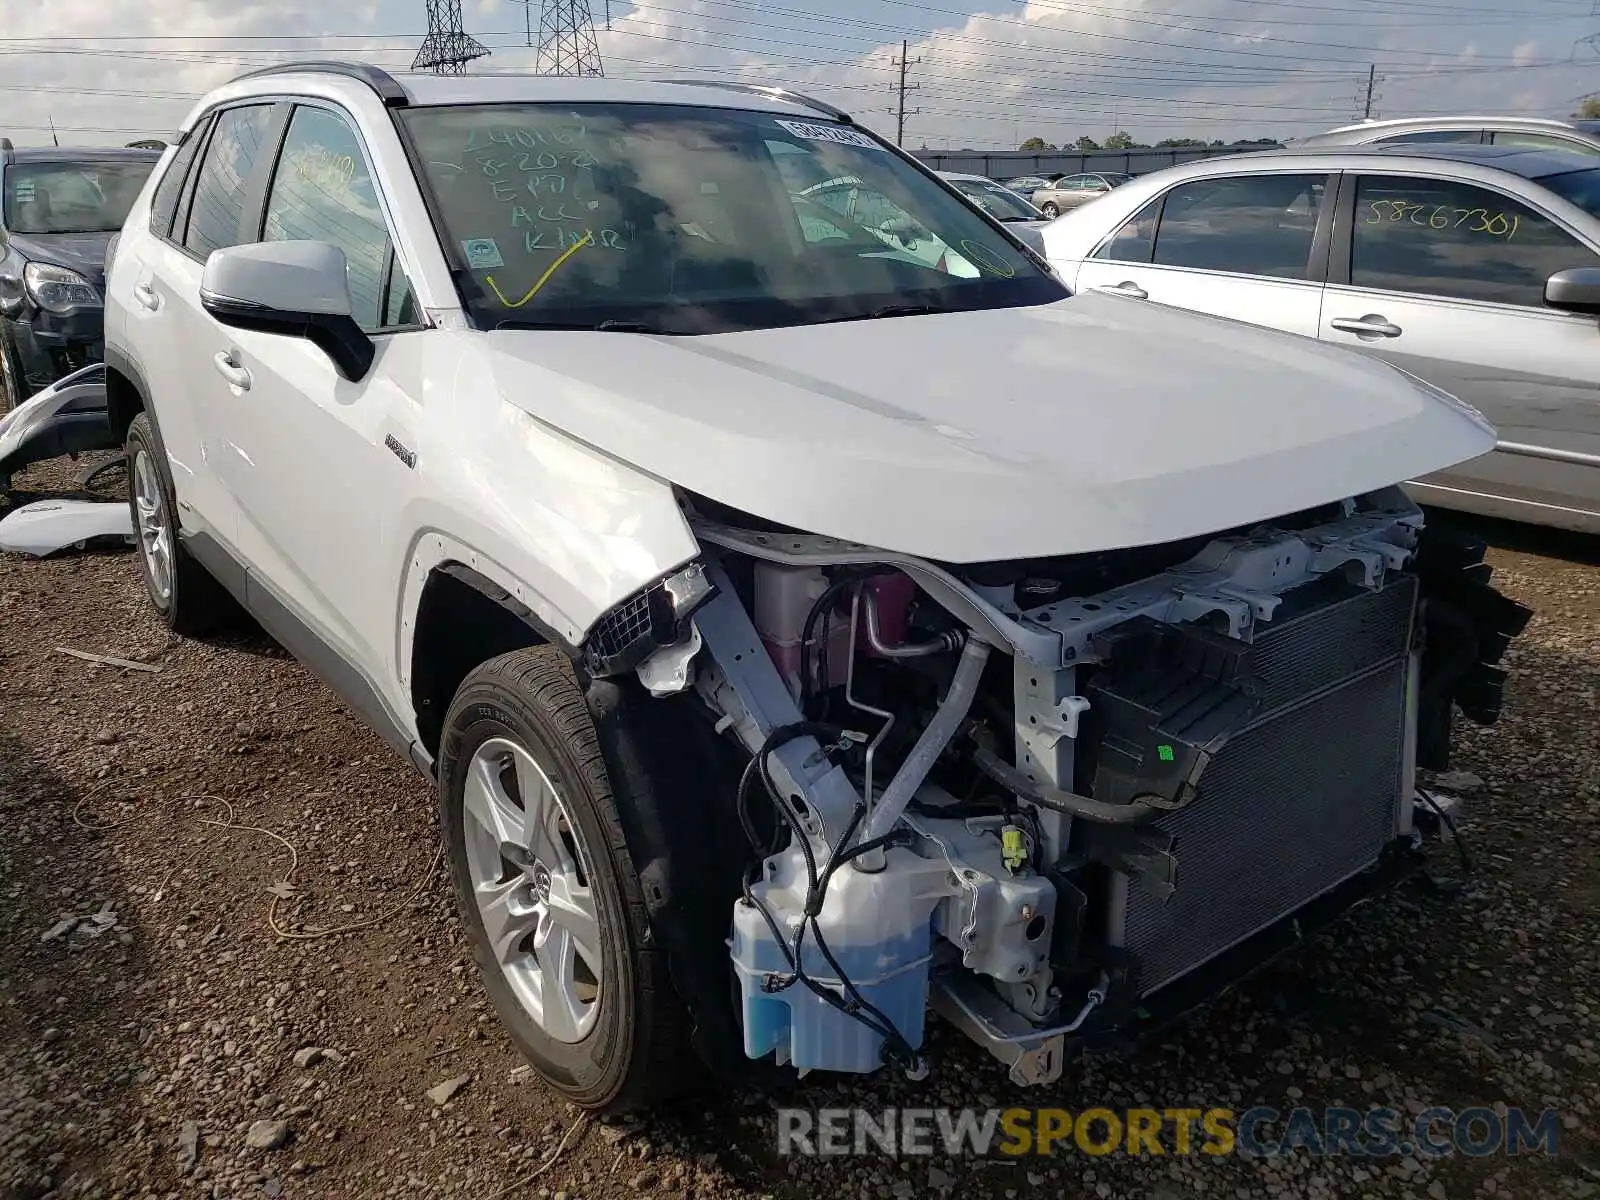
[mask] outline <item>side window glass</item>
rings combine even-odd
[[[1092,255],[1096,259],[1149,264],[1155,239],[1156,223],[1162,200],[1158,198],[1147,205],[1131,218]]]
[[[1447,130],[1418,131],[1379,138],[1375,144],[1429,144],[1454,143],[1479,144],[1482,140],[1483,130],[1474,129],[1470,130]]]
[[[240,244],[244,239],[240,233],[248,180],[262,152],[271,121],[272,105],[255,105],[221,112],[197,177],[183,246],[203,259],[214,250]]]
[[[1291,279],[1306,279],[1315,223],[1316,188],[1324,184],[1327,176],[1274,174],[1197,180],[1180,185],[1167,194],[1151,260],[1156,264]]]
[[[1351,284],[1356,286],[1453,298],[1542,307],[1545,282],[1552,273],[1571,267],[1600,267],[1600,258],[1551,221],[1516,200],[1487,189],[1455,181],[1419,178],[1371,176],[1358,180],[1352,237]]]
[[[210,121],[203,121],[193,130],[174,155],[152,197],[150,231],[161,238],[170,238],[174,218],[191,166],[200,146],[204,144]]]
[[[332,243],[345,253],[353,317],[368,332],[388,326],[395,293],[410,291],[403,273],[396,264],[392,284],[388,280],[388,267],[392,259],[390,238],[359,139],[345,117],[321,108],[301,106],[294,111],[267,199],[264,241],[311,240]]]

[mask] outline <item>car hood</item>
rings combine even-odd
[[[66,267],[81,274],[99,289],[103,289],[106,251],[114,232],[9,235],[10,245],[27,260]]]
[[[1494,433],[1473,411],[1392,367],[1303,338],[1102,294],[1088,294],[1045,306],[871,320],[693,337],[508,329],[488,334],[495,380],[505,399],[571,436],[652,475],[762,518],[806,531],[954,563],[1078,553],[1157,543],[1244,525],[1393,484],[1489,451]]]

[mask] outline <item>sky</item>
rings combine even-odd
[[[1371,69],[1374,116],[1477,112],[1565,117],[1600,83],[1600,49],[1582,40],[1600,31],[1596,0],[1522,0],[1513,8],[1483,0],[852,0],[612,0],[609,30],[603,0],[591,0],[605,72],[611,77],[714,77],[790,85],[829,100],[891,137],[896,134],[902,40],[908,42],[905,146],[1010,150],[1035,135],[1057,145],[1122,130],[1144,143],[1170,137],[1232,140],[1302,136],[1361,117]],[[63,144],[115,144],[175,130],[198,94],[250,67],[297,57],[363,57],[399,71],[408,67],[426,26],[424,0],[0,0],[0,133],[20,144],[50,144],[52,121]],[[496,71],[530,70],[525,7],[514,0],[463,0],[465,27],[494,52],[475,67]]]

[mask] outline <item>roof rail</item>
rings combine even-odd
[[[826,115],[846,124],[853,124],[853,118],[847,113],[826,102],[780,87],[725,81],[689,79],[660,80],[661,83],[720,88],[765,96],[774,99],[788,101]]]
[[[379,67],[366,63],[332,60],[306,60],[281,63],[248,72],[236,77],[235,81],[285,74],[307,72],[335,74],[360,81],[372,88],[388,107],[406,107],[409,103],[409,96],[391,74]]]

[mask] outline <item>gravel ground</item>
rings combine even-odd
[[[1600,576],[1595,545],[1494,529],[1499,580],[1539,614],[1509,657],[1516,679],[1506,716],[1494,731],[1463,729],[1457,766],[1480,777],[1465,829],[1478,869],[1453,899],[1409,889],[1362,909],[1134,1059],[1080,1062],[1052,1089],[1019,1092],[987,1056],[936,1024],[933,1077],[920,1087],[895,1079],[804,1081],[782,1098],[804,1106],[1019,1104],[1246,1108],[1254,1104],[1556,1107],[1564,1116],[1558,1157],[1422,1160],[1062,1157],[1040,1162],[778,1159],[768,1095],[694,1095],[662,1117],[618,1127],[588,1122],[532,1079],[486,1009],[439,862],[430,791],[317,682],[264,639],[207,644],[171,639],[147,611],[128,552],[75,554],[42,563],[0,556],[0,1200],[74,1196],[417,1197],[842,1196],[1185,1196],[1600,1197],[1600,972],[1595,913],[1600,894]],[[70,473],[41,467],[17,481],[37,494],[70,489]],[[102,666],[53,652],[61,646],[148,663],[154,672]]]

